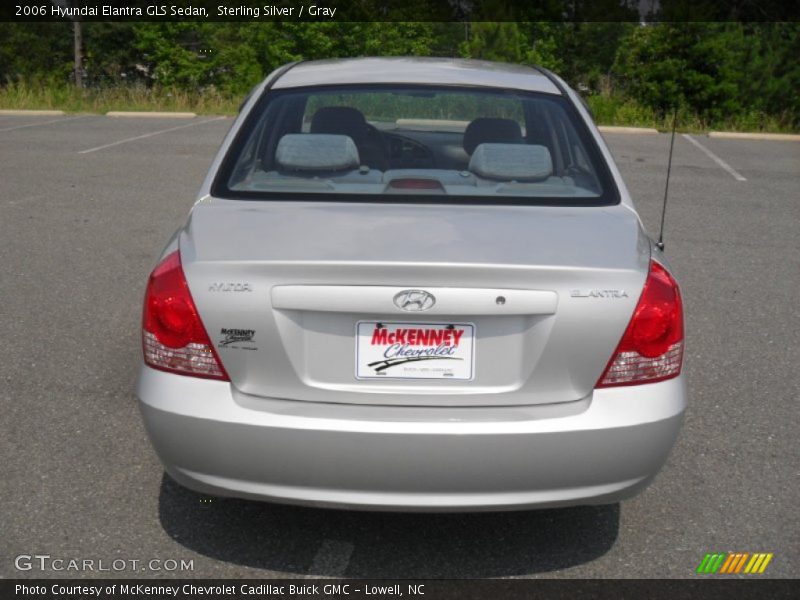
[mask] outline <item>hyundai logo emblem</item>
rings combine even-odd
[[[394,295],[394,304],[402,310],[407,311],[419,312],[428,310],[434,306],[436,302],[435,296],[423,290],[404,290]]]

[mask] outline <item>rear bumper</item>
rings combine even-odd
[[[291,503],[376,510],[462,511],[521,509],[570,505],[611,503],[630,497],[645,487],[662,466],[678,434],[687,399],[682,377],[654,384],[596,390],[588,399],[563,405],[481,408],[383,407],[327,404],[257,398],[240,394],[230,384],[169,374],[142,366],[137,387],[141,411],[148,434],[167,472],[182,485],[203,493]]]

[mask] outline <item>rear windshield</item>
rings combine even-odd
[[[619,201],[601,153],[572,105],[564,98],[546,94],[472,88],[387,86],[348,86],[270,91],[263,96],[248,118],[225,159],[213,190],[215,196],[246,199],[301,199],[400,202],[410,200],[457,202],[604,205]]]

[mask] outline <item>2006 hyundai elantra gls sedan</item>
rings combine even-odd
[[[538,68],[462,60],[369,58],[295,63],[274,71],[246,100],[211,167],[187,220],[167,245],[147,284],[143,315],[143,359],[137,391],[147,432],[169,476],[201,493],[293,503],[378,510],[492,510],[616,502],[642,490],[662,467],[678,434],[686,402],[682,365],[684,338],[681,294],[664,256],[645,231],[609,151],[579,97],[557,76]]]

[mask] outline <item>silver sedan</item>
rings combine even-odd
[[[684,339],[681,294],[664,256],[646,233],[606,145],[579,97],[555,74],[533,67],[448,59],[368,58],[294,63],[276,70],[248,97],[214,161],[187,220],[168,243],[147,284],[142,324],[143,358],[137,389],[146,430],[170,477],[201,493],[291,503],[376,510],[497,510],[617,502],[642,490],[659,471],[677,437],[687,400],[682,370]]]

